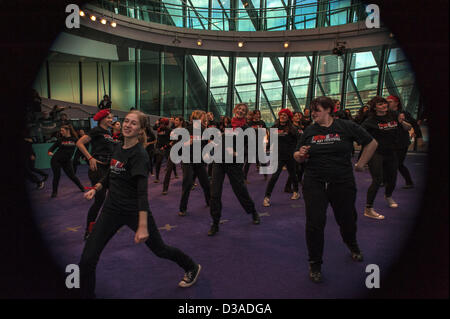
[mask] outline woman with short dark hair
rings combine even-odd
[[[352,259],[356,261],[362,261],[363,257],[356,239],[357,223],[356,225],[357,215],[355,205],[357,191],[351,159],[352,146],[354,141],[366,146],[360,159],[354,168],[361,171],[377,147],[377,143],[363,128],[351,121],[333,118],[334,103],[329,97],[320,97],[313,100],[310,107],[314,123],[305,130],[299,141],[294,157],[299,162],[305,164],[303,191],[306,213],[306,241],[308,249],[310,270],[309,276],[312,281],[317,283],[321,281],[321,270],[324,241],[324,232],[326,221],[326,212],[330,202],[344,242],[350,250]]]

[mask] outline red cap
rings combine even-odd
[[[281,109],[278,114],[279,117],[281,115],[279,114],[286,113],[291,120],[293,118],[293,114],[289,109],[285,108],[286,109]]]
[[[391,99],[397,102],[401,101],[399,99],[399,97],[392,95],[391,95],[387,97],[386,100],[389,99]]]
[[[110,110],[108,109],[104,109],[100,111],[93,117],[94,121],[100,122],[103,118],[107,117],[110,113]]]

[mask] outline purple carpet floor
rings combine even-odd
[[[167,244],[181,249],[202,265],[203,269],[196,285],[188,289],[179,288],[177,284],[183,276],[183,270],[174,263],[157,257],[143,244],[134,245],[134,233],[125,226],[116,234],[103,251],[97,269],[97,297],[102,298],[205,299],[216,298],[229,299],[356,298],[364,295],[368,290],[365,285],[367,264],[375,264],[379,266],[381,274],[386,273],[399,255],[417,216],[425,182],[426,154],[409,154],[406,161],[416,185],[414,189],[401,189],[405,182],[399,174],[393,198],[399,203],[399,208],[393,209],[388,207],[383,198],[384,188],[379,190],[374,207],[387,218],[381,221],[370,219],[363,216],[366,192],[371,180],[369,172],[355,173],[358,187],[357,201],[358,219],[358,241],[365,258],[360,264],[352,261],[348,250],[342,241],[330,206],[325,233],[324,263],[322,267],[323,283],[314,285],[308,278],[307,250],[305,240],[305,213],[303,199],[290,200],[290,194],[282,193],[287,177],[287,171],[283,171],[272,195],[271,206],[267,208],[262,206],[266,183],[261,175],[257,174],[254,164],[250,167],[248,188],[261,216],[261,225],[252,225],[250,216],[244,213],[232,191],[227,177],[224,186],[222,221],[219,233],[213,237],[207,236],[211,221],[200,186],[191,192],[187,217],[177,216],[182,178],[172,179],[167,197],[162,195],[162,184],[153,183],[154,177],[149,177],[149,201],[152,212],[163,238]],[[58,197],[51,198],[51,175],[43,190],[29,189],[36,223],[55,259],[64,271],[67,264],[77,264],[81,256],[86,215],[91,202],[85,200],[75,185],[62,173]],[[87,176],[87,166],[80,166],[77,174],[85,186],[90,186]],[[181,170],[179,165],[176,169],[181,178]]]

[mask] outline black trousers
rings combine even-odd
[[[35,160],[30,160],[32,159],[28,160],[25,169],[25,177],[32,182],[37,184],[41,182],[41,178],[40,180],[34,173],[36,173],[44,177],[49,176],[45,172],[35,167]]]
[[[171,157],[168,157],[166,165],[166,170],[163,185],[163,191],[167,191],[169,187],[171,174],[172,174],[173,171],[176,177],[177,176],[176,169],[176,164],[174,164],[170,158]]]
[[[212,171],[211,191],[210,208],[210,213],[214,224],[218,225],[220,220],[222,207],[222,203],[221,199],[223,190],[223,185],[226,174],[228,177],[233,191],[241,205],[247,214],[251,214],[256,213],[255,205],[249,194],[248,190],[244,182],[243,163],[214,163]]]
[[[75,152],[73,160],[73,170],[76,175],[77,169],[77,168],[81,163],[80,161],[83,156],[84,158],[84,156],[78,148]]]
[[[182,187],[182,193],[179,210],[185,212],[186,212],[190,193],[192,189],[194,182],[194,177],[198,177],[198,179],[203,190],[206,204],[209,205],[210,199],[210,183],[208,177],[206,168],[206,164],[202,163],[182,163],[183,178]]]
[[[339,226],[341,235],[345,244],[355,250],[359,250],[356,239],[357,223],[357,213],[355,208],[356,192],[357,192],[354,179],[343,182],[331,182],[329,183],[321,182],[311,177],[305,176],[302,190],[304,198],[306,211],[306,240],[310,263],[317,263],[321,265],[322,261],[324,242],[324,232],[326,221],[326,213],[329,202],[333,209],[335,219]]]
[[[137,231],[139,219],[138,215],[121,215],[107,211],[103,211],[95,225],[90,236],[88,238],[84,247],[79,265],[80,269],[80,287],[83,297],[88,298],[95,298],[96,267],[98,263],[100,255],[104,248],[117,231],[124,225],[126,225],[135,232]],[[196,264],[193,260],[179,249],[166,245],[162,239],[151,212],[149,210],[147,220],[149,237],[145,244],[156,256],[174,261],[187,272],[195,268]],[[124,271],[131,271],[128,265],[124,265]]]
[[[289,178],[291,178],[294,192],[298,192],[298,178],[295,170],[295,166],[296,162],[293,158],[291,159],[279,159],[278,164],[277,170],[271,177],[266,188],[265,196],[270,197],[274,187],[282,171],[284,165],[286,165],[289,174]]]
[[[298,182],[301,183],[303,178],[304,168],[304,163],[299,163],[295,161],[295,173],[298,179]],[[292,189],[293,183],[291,176],[289,176],[285,186],[285,189]]]
[[[167,164],[165,165],[169,165],[170,155],[170,149],[166,149],[163,151],[159,150],[155,151],[154,156],[155,160],[156,180],[159,180],[159,176],[162,163],[164,159],[167,159]],[[176,167],[172,167],[173,172],[174,170],[174,175],[177,176]],[[169,177],[170,179],[170,174]]]
[[[73,164],[71,159],[60,159],[53,157],[52,157],[50,162],[53,173],[53,193],[57,193],[58,189],[59,182],[61,175],[61,169],[62,169],[72,182],[82,191],[84,191],[84,189],[80,181],[73,171]]]
[[[375,152],[371,159],[368,163],[370,173],[372,178],[372,182],[367,191],[366,207],[372,207],[379,188],[382,183],[384,183],[385,189],[385,197],[391,197],[396,185],[397,171],[398,167],[396,154],[393,152],[387,155],[383,155]]]
[[[413,185],[413,182],[410,173],[408,169],[404,164],[405,159],[408,151],[408,147],[404,147],[406,148],[397,149],[396,151],[398,162],[398,170],[404,179],[406,184],[407,185]]]
[[[147,146],[146,150],[149,157],[149,170],[151,174],[153,174],[154,162],[154,145],[150,145],[148,146]]]
[[[95,221],[102,206],[106,196],[106,188],[102,186],[102,189],[95,193],[94,202],[90,208],[88,212],[86,229],[88,229],[90,223]],[[93,171],[89,169],[88,176],[93,187],[96,184],[107,174],[109,167],[108,165],[104,165],[97,163],[97,170]]]

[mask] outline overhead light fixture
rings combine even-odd
[[[289,41],[285,41],[283,44],[284,48],[288,48],[289,46]]]
[[[117,25],[117,23],[113,21],[112,23],[111,21],[111,27],[115,28]]]
[[[90,18],[92,21],[96,21],[96,16],[92,15],[91,14]]]
[[[202,46],[203,43],[201,38],[200,37],[197,41],[197,44],[198,46]]]
[[[244,41],[239,41],[238,43],[238,47],[241,48],[244,46]]]
[[[80,10],[79,15],[83,17],[85,16],[85,15],[84,11]]]
[[[105,25],[107,23],[106,19],[103,18],[103,20],[102,18],[100,22]]]

